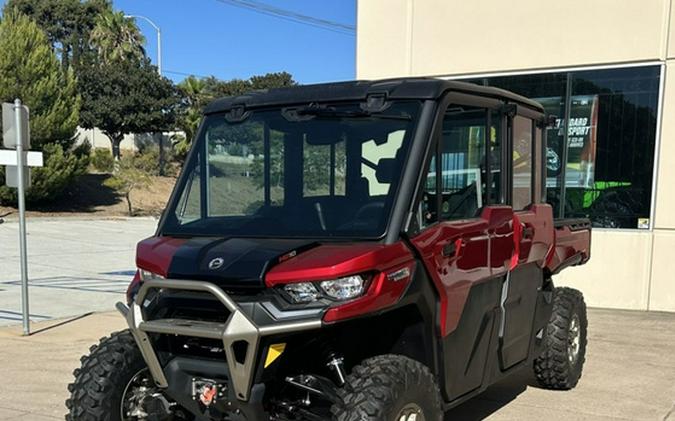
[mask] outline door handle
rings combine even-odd
[[[454,242],[449,242],[442,247],[442,255],[445,257],[450,257],[455,255],[456,251],[456,246]]]
[[[457,254],[458,250],[461,246],[462,241],[461,239],[457,239],[457,240],[447,242],[447,243],[443,245],[441,252],[441,254],[445,257],[455,257]]]

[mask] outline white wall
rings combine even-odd
[[[675,118],[675,34],[675,15],[674,0],[576,0],[554,1],[528,0],[509,1],[489,0],[357,0],[357,78],[362,79],[408,76],[429,76],[454,77],[485,73],[538,71],[557,68],[599,65],[621,66],[641,62],[661,62],[665,69],[660,133],[657,137],[657,150],[654,225],[650,231],[624,230],[593,230],[592,257],[587,265],[565,270],[555,279],[558,284],[575,286],[585,293],[588,303],[593,306],[642,310],[675,311]]]
[[[670,0],[573,0],[557,1],[523,0],[514,1],[480,0],[461,1],[451,0],[359,0],[357,10],[357,77],[362,79],[409,75],[445,75],[640,61],[665,58],[668,40],[668,28]],[[669,46],[672,54],[675,46]]]

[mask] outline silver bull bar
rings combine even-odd
[[[222,289],[212,283],[201,281],[170,279],[172,280],[152,280],[144,281],[135,299],[131,304],[131,308],[120,302],[116,307],[125,318],[153,378],[159,388],[168,388],[168,382],[152,344],[147,333],[156,333],[222,340],[232,383],[237,399],[244,401],[248,400],[254,374],[260,339],[265,336],[310,330],[320,328],[322,323],[320,318],[296,321],[282,322],[264,326],[257,326]],[[175,319],[163,319],[144,321],[142,306],[148,292],[153,289],[164,289],[208,292],[217,298],[231,314],[225,323]],[[233,345],[241,341],[247,342],[246,356],[243,361],[236,361]]]

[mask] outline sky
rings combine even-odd
[[[152,19],[162,30],[162,67],[165,75],[178,82],[188,74],[199,76],[215,76],[221,79],[244,78],[270,72],[287,71],[302,84],[355,79],[355,36],[334,32],[265,15],[230,5],[217,0],[113,0],[113,7],[131,15],[142,15]],[[305,15],[355,26],[356,14],[355,0],[260,0],[266,4]],[[156,31],[147,23],[138,18],[137,23],[146,38],[146,50],[152,61],[156,63]]]

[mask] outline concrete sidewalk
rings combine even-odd
[[[675,395],[675,314],[646,313],[600,310],[589,310],[589,346],[584,374],[576,390],[564,392],[545,391],[534,386],[531,375],[527,372],[494,386],[483,394],[448,413],[446,421],[490,419],[488,420],[661,420],[675,421],[673,410]],[[79,357],[101,337],[125,327],[122,318],[114,313],[98,313],[54,327],[56,321],[42,322],[35,326],[35,334],[29,338],[20,337],[20,326],[0,328],[0,403],[0,420],[38,421],[62,419],[65,413],[64,402],[68,394],[66,386],[72,379],[71,371],[79,365]]]
[[[120,301],[135,271],[135,248],[138,241],[153,234],[158,221],[151,218],[121,218],[99,219],[67,218],[31,218],[27,225],[27,245],[29,257],[30,301],[31,320],[38,321],[71,316],[93,311],[111,311],[116,301]],[[7,221],[0,225],[0,326],[21,323],[20,270],[18,239],[18,221]]]

